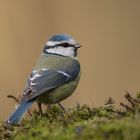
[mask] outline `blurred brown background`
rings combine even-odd
[[[45,43],[50,36],[56,33],[67,33],[74,37],[77,41],[81,43],[83,47],[79,50],[79,58],[81,62],[82,70],[82,76],[78,87],[74,94],[68,99],[64,101],[64,104],[68,106],[74,106],[76,101],[87,104],[97,106],[102,105],[108,97],[112,96],[115,100],[120,101],[125,93],[124,90],[126,89],[133,93],[133,94],[140,89],[140,14],[140,0],[69,0],[71,1],[63,0],[11,0],[1,0],[0,3],[0,118],[5,119],[14,108],[15,103],[11,100],[6,98],[7,93],[8,94],[18,95],[22,93],[26,80],[32,69],[36,60],[40,54]]]

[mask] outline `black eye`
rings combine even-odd
[[[67,43],[63,43],[62,46],[64,47],[68,47],[70,45]]]

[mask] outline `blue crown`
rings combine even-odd
[[[53,36],[48,40],[51,41],[61,41],[59,42],[64,41],[69,41],[70,39],[74,40],[72,37],[66,34],[57,34]]]

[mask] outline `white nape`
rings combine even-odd
[[[57,46],[59,47],[50,48],[46,49],[46,52],[54,54],[57,54],[65,56],[74,57],[74,48],[72,47],[67,47]]]

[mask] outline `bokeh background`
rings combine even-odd
[[[79,57],[82,69],[82,76],[78,87],[74,94],[68,99],[63,102],[67,106],[74,106],[76,101],[82,104],[88,104],[92,106],[98,106],[103,105],[107,98],[111,96],[117,101],[121,101],[125,92],[125,88],[133,94],[140,90],[140,0],[63,0],[11,0],[1,0],[0,3],[0,119],[5,119],[14,108],[15,102],[5,97],[9,94],[17,96],[21,94],[28,76],[32,70],[33,66],[41,52],[45,43],[50,36],[56,33],[67,33],[74,37],[77,41],[81,43],[83,47],[79,50]]]

